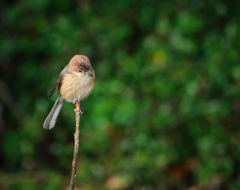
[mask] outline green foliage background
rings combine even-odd
[[[73,105],[65,103],[58,119],[56,127],[49,131],[43,129],[42,124],[57,96],[48,99],[48,94],[62,69],[74,54],[83,54],[89,57],[97,76],[95,89],[88,99],[82,103],[84,113],[81,118],[81,137],[77,181],[77,189],[88,190],[122,189],[127,190],[179,190],[186,189],[190,190],[240,189],[240,118],[240,67],[239,63],[240,31],[240,1],[231,0],[201,1],[197,0],[149,1],[98,1],[40,0],[15,1],[0,1],[1,19],[0,74],[0,188],[6,190],[33,190],[41,189],[48,190],[67,189],[70,178],[73,149],[74,118]]]

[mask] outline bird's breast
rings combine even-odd
[[[90,94],[93,89],[94,85],[94,78],[91,76],[87,74],[77,73],[68,73],[63,76],[63,77],[60,89],[60,93],[63,98],[67,101],[72,102],[77,99],[79,101],[80,101],[85,98]]]

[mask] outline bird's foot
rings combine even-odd
[[[79,110],[75,109],[74,110],[74,111],[76,114],[77,115],[83,114],[82,109],[81,111],[81,107]]]
[[[79,98],[74,98],[72,102],[74,105],[78,102],[79,102],[78,99]]]
[[[79,100],[76,98],[74,98],[73,103],[76,107],[76,109],[74,109],[74,111],[76,114],[77,115],[83,114],[82,109],[82,107]],[[80,108],[79,107],[80,104]],[[78,107],[79,109],[77,109]]]

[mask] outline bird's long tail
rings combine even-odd
[[[58,96],[58,97],[52,108],[45,121],[43,125],[43,128],[48,129],[52,129],[54,127],[58,116],[63,104],[63,100],[61,96]]]

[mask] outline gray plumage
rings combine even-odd
[[[60,95],[59,96],[55,102],[55,103],[52,108],[45,121],[43,125],[44,128],[46,129],[50,129],[54,127],[58,116],[63,104],[63,100]]]

